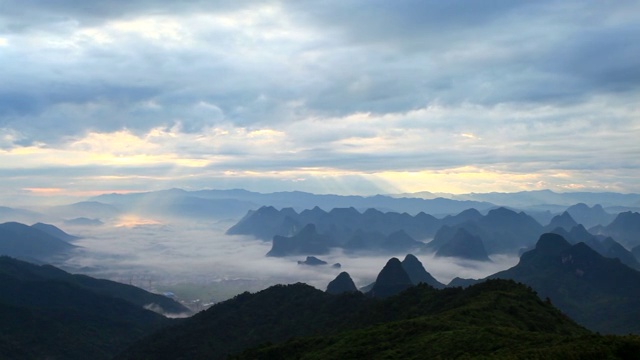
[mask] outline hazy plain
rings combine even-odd
[[[377,274],[392,255],[401,259],[407,254],[347,254],[339,250],[318,257],[328,262],[328,266],[314,266],[298,265],[297,260],[304,260],[305,256],[294,256],[279,258],[264,256],[271,248],[271,243],[250,237],[225,235],[225,231],[234,224],[233,220],[213,220],[209,222],[189,222],[173,219],[155,219],[136,216],[122,216],[101,226],[87,227],[64,226],[64,230],[81,237],[73,243],[79,246],[64,263],[57,264],[69,271],[131,284],[158,293],[172,292],[181,300],[205,304],[224,300],[244,291],[254,292],[275,284],[304,282],[323,290],[329,282],[342,271],[347,271],[359,288],[374,281]],[[516,264],[519,259],[515,256],[492,256],[493,262],[478,262],[452,258],[439,258],[427,253],[415,254],[434,277],[445,284],[455,277],[477,278],[486,276]],[[341,263],[339,270],[330,266],[335,263]]]

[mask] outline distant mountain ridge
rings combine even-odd
[[[353,207],[361,211],[371,208],[386,212],[408,213],[413,215],[423,212],[440,217],[449,214],[457,214],[466,209],[474,208],[484,212],[494,207],[508,207],[525,211],[543,223],[548,221],[552,216],[549,211],[555,215],[577,204],[594,207],[582,217],[573,209],[569,210],[575,220],[589,228],[596,225],[606,225],[608,217],[624,211],[640,211],[640,194],[627,194],[600,192],[575,192],[559,193],[547,190],[506,193],[435,194],[424,192],[405,194],[362,196],[319,194],[297,191],[266,193],[260,193],[241,189],[223,190],[210,189],[191,191],[175,189],[121,194],[104,194],[73,204],[43,208],[44,213],[0,206],[0,221],[16,221],[25,223],[42,222],[56,222],[83,217],[104,220],[112,219],[124,213],[133,213],[146,216],[168,216],[199,220],[212,217],[220,219],[237,218],[262,206],[273,206],[277,208],[293,208],[299,211],[317,206],[326,209]]]
[[[391,196],[402,197],[416,197],[431,198],[434,196],[456,200],[477,201],[487,202],[495,204],[499,206],[506,206],[525,209],[530,207],[543,205],[570,206],[575,204],[582,203],[592,206],[599,204],[605,207],[617,206],[636,207],[640,206],[640,194],[626,194],[611,192],[556,192],[549,190],[533,190],[507,193],[499,192],[479,193],[457,194],[450,194],[442,193],[436,194],[424,193],[406,193]]]
[[[516,254],[532,248],[541,234],[559,229],[569,230],[579,225],[567,211],[552,218],[545,227],[528,214],[503,207],[490,209],[485,216],[475,209],[467,209],[456,215],[449,215],[439,219],[423,212],[413,216],[405,213],[383,212],[373,208],[362,212],[352,208],[336,208],[327,212],[318,207],[298,213],[292,208],[277,209],[271,206],[265,206],[250,212],[237,223],[227,230],[227,235],[251,235],[267,241],[274,239],[271,256],[303,255],[317,255],[327,253],[333,246],[351,252],[364,251],[388,254],[431,251],[440,256],[453,256],[472,260],[489,261],[492,254]],[[625,212],[616,215],[610,225],[591,228],[592,232],[606,235],[613,234],[613,241],[623,244],[627,249],[619,249],[605,256],[626,257],[631,248],[640,244],[640,213]],[[301,230],[310,225],[314,226],[313,234]],[[586,211],[600,212],[596,206]],[[627,242],[616,241],[618,236]],[[308,247],[309,241],[315,242],[313,246]],[[420,239],[432,240],[426,243]]]
[[[207,213],[211,216],[224,216],[231,217],[240,216],[250,210],[265,206],[273,206],[279,208],[311,209],[315,207],[326,208],[346,208],[353,207],[359,209],[374,208],[387,211],[404,212],[416,214],[422,211],[437,214],[447,214],[458,213],[463,210],[472,207],[482,210],[490,208],[495,205],[486,202],[454,200],[441,198],[427,200],[418,198],[402,199],[382,195],[368,196],[321,195],[297,191],[287,192],[278,192],[266,194],[237,189],[233,190],[210,190],[188,191],[180,189],[166,190],[142,193],[120,194],[106,194],[91,198],[90,200],[112,205],[124,210],[136,207],[151,213],[160,213],[164,212],[174,214],[184,211],[192,216],[203,217]]]
[[[590,229],[590,232],[612,237],[626,247],[630,249],[640,245],[640,213],[628,211],[618,214],[612,222],[606,226],[597,226]]]
[[[543,227],[535,220],[523,212],[517,212],[504,208],[492,209],[484,216],[475,210],[466,210],[455,216],[448,216],[440,220],[423,212],[414,216],[390,212],[384,213],[374,209],[369,209],[361,213],[354,208],[336,209],[327,212],[317,207],[298,213],[290,208],[276,209],[270,206],[251,211],[235,225],[228,229],[227,235],[251,235],[267,241],[273,238],[273,247],[269,256],[304,255],[305,248],[309,250],[308,255],[317,255],[327,253],[332,246],[352,251],[372,251],[388,254],[414,252],[419,252],[427,248],[437,251],[451,241],[462,227],[469,236],[456,240],[465,242],[469,239],[473,244],[475,249],[466,254],[464,245],[446,245],[451,248],[443,250],[442,255],[451,256],[458,254],[463,257],[478,260],[488,260],[487,254],[500,253],[516,253],[521,249],[532,247],[539,235],[543,233]],[[433,237],[432,241],[426,244],[418,239],[428,239]],[[313,225],[313,232],[306,230],[309,225]],[[313,242],[314,246],[309,246],[309,242]],[[450,228],[451,232],[442,231]]]
[[[443,256],[448,257],[457,257],[471,260],[482,261],[491,261],[487,254],[481,238],[471,234],[468,231],[461,227],[456,229],[455,234],[437,249],[435,255],[441,257]]]

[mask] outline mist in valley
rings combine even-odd
[[[339,249],[318,257],[329,264],[321,266],[299,265],[298,261],[305,260],[305,256],[269,257],[265,256],[271,247],[271,243],[246,236],[229,236],[224,233],[237,219],[202,221],[188,221],[172,218],[155,218],[127,215],[123,215],[100,226],[60,226],[66,231],[81,238],[72,243],[78,247],[63,262],[56,264],[68,271],[130,284],[158,293],[173,293],[178,299],[188,303],[209,304],[227,299],[245,291],[255,292],[276,284],[303,282],[322,290],[342,271],[348,272],[359,288],[371,283],[388,260],[393,256],[403,260],[405,253],[387,255],[359,253],[346,253]],[[436,279],[445,284],[455,277],[470,278],[481,278],[514,265],[518,262],[517,256],[492,256],[493,262],[480,262],[451,258],[434,257],[433,254],[421,253],[416,255],[427,269]],[[331,267],[336,263],[342,264],[340,268]]]

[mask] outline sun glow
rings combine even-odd
[[[115,222],[114,226],[119,227],[127,227],[127,228],[139,226],[158,225],[162,225],[162,223],[156,220],[147,218],[143,218],[135,215],[128,214],[120,217]]]
[[[507,173],[495,170],[467,166],[459,168],[439,170],[404,172],[395,172],[391,171],[374,174],[404,192],[414,192],[425,191],[458,194],[471,192],[512,191],[525,188],[535,190],[542,174],[517,174]]]

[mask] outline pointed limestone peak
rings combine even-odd
[[[358,290],[349,274],[346,272],[341,272],[334,280],[329,283],[327,287],[326,292],[330,294],[341,294],[347,292],[357,292]]]
[[[412,284],[416,285],[420,283],[424,283],[438,289],[440,288],[444,288],[444,284],[443,284],[438,281],[428,272],[426,270],[423,265],[418,259],[417,257],[412,254],[407,254],[405,258],[402,262],[402,266],[407,274],[409,275]]]
[[[388,297],[396,294],[404,290],[413,285],[409,276],[398,259],[394,257],[390,259],[378,275],[374,286],[369,294],[375,297]]]
[[[536,245],[536,250],[552,255],[556,255],[567,249],[571,247],[570,243],[562,236],[557,234],[551,233],[546,233],[541,235]]]

